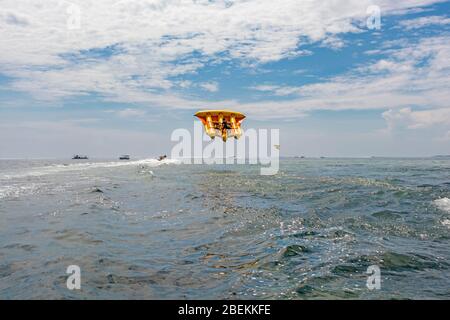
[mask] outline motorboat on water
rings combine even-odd
[[[119,157],[119,160],[130,160],[130,155],[123,155]]]
[[[167,158],[167,155],[163,155],[159,156],[160,157],[156,160],[161,161]]]
[[[74,160],[87,160],[88,158],[88,156],[84,155],[75,155],[71,158]]]

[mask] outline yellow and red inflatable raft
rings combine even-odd
[[[245,115],[239,112],[228,110],[204,110],[196,113],[195,116],[201,120],[204,126],[206,134],[213,139],[217,136],[217,137],[221,137],[224,142],[230,137],[235,137],[233,138],[238,139],[242,136],[241,122],[245,119]]]

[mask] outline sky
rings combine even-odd
[[[450,153],[450,2],[435,0],[163,0],[94,0],[75,1],[37,0],[0,0],[0,158],[66,158],[76,153],[99,157],[115,157],[124,153],[139,157],[169,154],[174,143],[170,141],[171,132],[179,127],[193,130],[195,112],[202,109],[232,109],[247,114],[243,128],[279,129],[282,156],[428,156]]]

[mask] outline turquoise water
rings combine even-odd
[[[278,175],[261,177],[258,165],[184,165],[169,161],[162,163],[151,160],[124,162],[110,161],[0,160],[0,298],[69,299],[139,299],[313,299],[450,298],[450,160],[414,159],[282,159]],[[69,291],[66,286],[66,267],[74,264],[81,267],[81,290]],[[368,290],[366,269],[371,265],[379,265],[381,272],[381,290]]]

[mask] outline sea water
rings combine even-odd
[[[151,159],[135,161],[99,160],[0,160],[0,299],[87,299],[313,299],[450,298],[450,159],[281,159],[279,174],[272,176],[262,176],[257,165],[185,165],[173,160],[158,161]],[[80,266],[81,290],[68,290],[66,269],[72,265]],[[380,269],[381,285],[379,290],[367,287],[368,268],[375,265]]]

